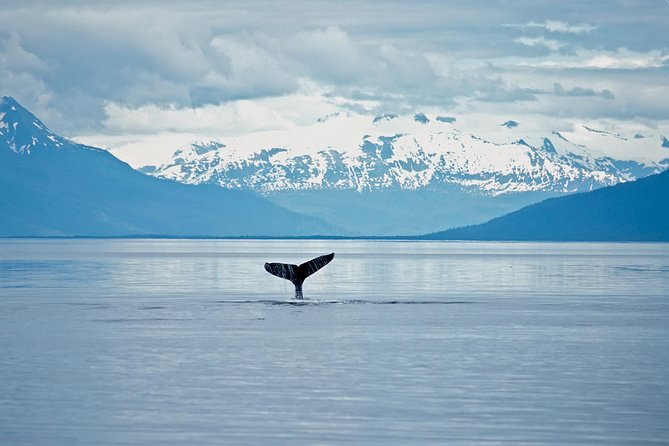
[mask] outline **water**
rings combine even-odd
[[[337,444],[669,444],[669,244],[556,244],[413,242],[136,240],[0,240],[0,445]],[[293,286],[264,272],[264,261],[300,262],[334,250],[335,261],[305,281],[305,303],[291,302]]]

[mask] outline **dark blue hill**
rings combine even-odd
[[[111,236],[142,235],[197,236],[237,236],[246,235],[287,236],[329,233],[331,229],[323,221],[289,211],[250,192],[227,190],[214,186],[191,186],[148,176],[138,172],[106,151],[74,143],[50,132],[39,120],[10,97],[0,99],[0,236]]]
[[[669,241],[669,170],[665,172],[634,181],[600,189],[596,191],[549,199],[478,225],[463,227],[427,235],[420,238],[447,240],[507,240],[530,241]]]

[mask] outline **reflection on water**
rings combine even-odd
[[[664,443],[669,437],[669,384],[666,379],[669,345],[669,244],[558,244],[411,242],[160,240],[0,240],[0,437],[0,444],[336,444],[492,444],[621,444]],[[293,286],[264,272],[265,261],[297,263],[334,250],[335,261],[305,281],[305,302],[293,301]]]

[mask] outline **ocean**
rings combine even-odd
[[[153,445],[288,444],[292,445],[379,444],[515,445],[520,444],[669,444],[669,244],[421,242],[379,241],[89,239],[0,239],[0,445]],[[335,260],[304,282],[305,301],[293,301],[293,285],[264,271],[264,262],[298,263],[335,251]]]

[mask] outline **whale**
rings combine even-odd
[[[298,265],[281,263],[265,263],[264,267],[266,271],[273,275],[290,281],[295,287],[295,299],[303,300],[303,293],[302,288],[304,280],[325,266],[332,261],[335,255],[333,252],[329,254],[320,256]]]

